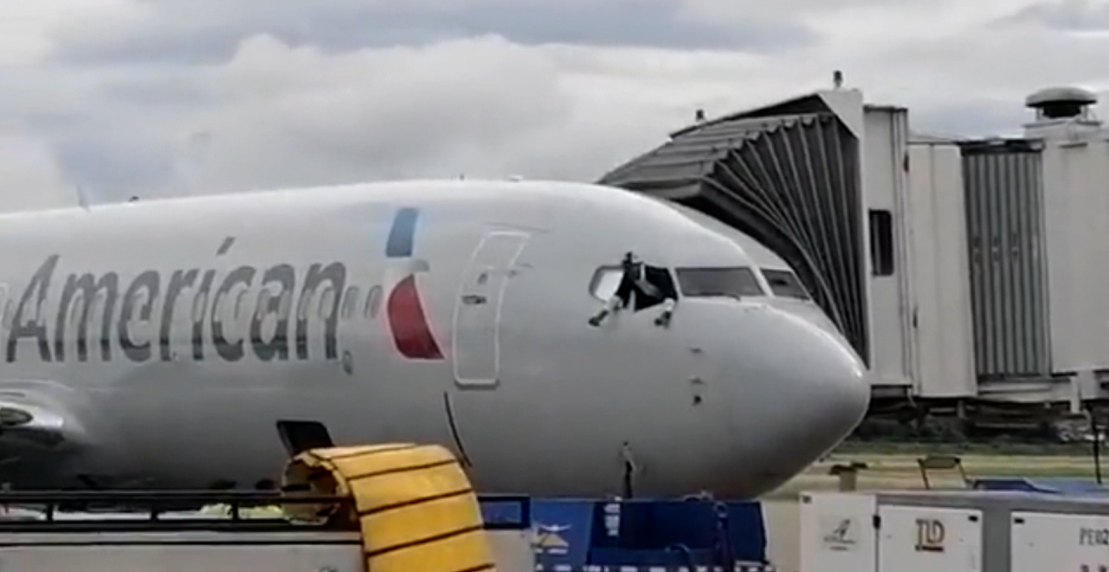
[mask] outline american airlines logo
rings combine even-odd
[[[225,272],[214,269],[190,268],[163,272],[151,269],[141,271],[125,284],[117,271],[110,270],[98,275],[90,272],[72,272],[62,280],[57,271],[61,256],[51,253],[38,267],[13,308],[6,347],[6,362],[16,362],[20,348],[34,347],[41,362],[88,361],[90,357],[90,334],[102,361],[113,360],[113,345],[130,361],[143,362],[156,358],[169,362],[176,357],[172,341],[184,338],[194,360],[204,360],[213,353],[224,361],[239,361],[251,350],[259,360],[309,360],[310,339],[322,324],[323,350],[326,360],[338,359],[337,334],[341,308],[349,285],[347,267],[342,261],[314,262],[299,268],[285,262],[260,269],[245,263]],[[381,284],[369,287],[365,299],[366,314],[374,313],[384,291],[386,315],[397,351],[410,359],[443,360],[443,354],[431,330],[416,283],[416,273],[429,270],[427,262],[413,257],[418,210],[404,207],[396,212],[385,247],[386,266]],[[248,330],[235,336],[221,310],[230,304],[236,316],[249,316]],[[227,236],[215,253],[217,260],[230,254],[237,238]],[[62,284],[51,315],[46,309],[53,285]]]
[[[392,272],[399,272],[400,280],[393,285],[387,303],[387,314],[396,347],[401,354],[409,358],[438,360],[443,359],[443,355],[431,331],[418,290],[415,276],[417,272],[430,270],[426,261],[413,257],[414,249],[415,228],[418,212],[415,208],[402,208],[396,215],[386,246],[386,257],[391,261],[399,261],[388,269]]]

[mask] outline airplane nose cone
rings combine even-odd
[[[865,366],[840,334],[808,316],[788,311],[772,311],[772,317],[765,322],[764,344],[760,348],[764,365],[777,373],[767,378],[770,383],[762,388],[766,399],[762,403],[767,422],[761,439],[755,447],[767,460],[767,487],[775,486],[804,469],[843,440],[861,421],[869,405],[870,393]]]
[[[867,381],[865,366],[841,335],[806,317],[786,313],[794,341],[784,356],[793,364],[794,372],[787,386],[793,395],[788,400],[795,411],[804,415],[810,448],[819,449],[817,455],[822,454],[849,434],[861,420],[869,405],[870,387]]]

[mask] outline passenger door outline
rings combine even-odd
[[[464,273],[455,302],[452,325],[452,360],[455,383],[461,387],[492,387],[498,384],[500,361],[500,328],[503,299],[515,264],[530,238],[529,234],[516,231],[493,231],[486,234],[473,252]]]

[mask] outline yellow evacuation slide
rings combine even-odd
[[[485,535],[479,504],[468,479],[455,457],[445,448],[433,445],[387,444],[381,445],[317,449],[304,452],[292,459],[285,471],[285,486],[307,486],[307,494],[349,496],[353,498],[354,514],[325,514],[327,506],[285,505],[295,518],[338,518],[356,521],[360,526],[368,571],[377,572],[493,572],[495,568],[491,551]]]

